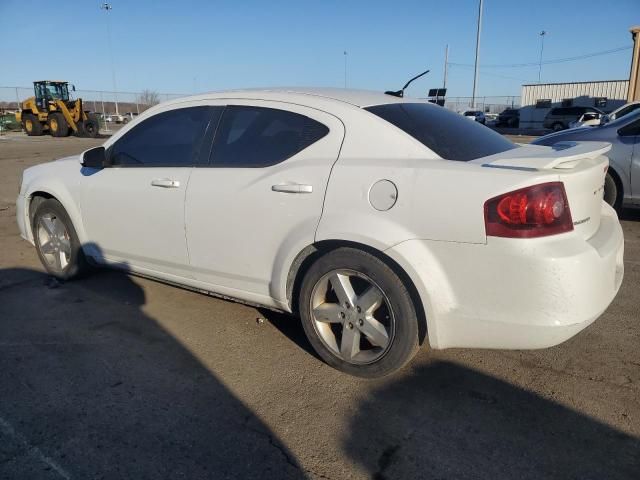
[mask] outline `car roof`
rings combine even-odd
[[[314,98],[321,100],[345,103],[362,108],[377,105],[396,103],[428,103],[425,99],[406,97],[402,98],[376,91],[353,89],[318,87],[271,87],[269,88],[258,88],[216,91],[188,97],[182,97],[170,102],[181,102],[187,100],[200,100],[226,98],[260,99],[269,100],[281,100],[285,98],[306,97],[308,100]]]

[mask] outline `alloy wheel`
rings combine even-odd
[[[53,268],[63,271],[69,264],[71,257],[71,242],[69,233],[64,223],[54,213],[48,213],[38,218],[37,232],[39,248],[46,262]]]
[[[341,360],[354,364],[369,364],[377,361],[385,355],[391,346],[395,332],[395,317],[388,298],[379,286],[370,278],[364,274],[353,270],[341,269],[331,271],[324,275],[313,288],[310,300],[310,309],[313,325],[318,336],[328,349]]]

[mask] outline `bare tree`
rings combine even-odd
[[[148,89],[144,89],[141,93],[138,98],[138,103],[145,105],[152,106],[160,103],[160,98],[158,93]]]

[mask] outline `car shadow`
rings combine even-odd
[[[619,218],[620,220],[631,221],[640,221],[640,208],[624,208],[621,213],[620,211]]]
[[[402,478],[453,479],[475,478],[480,479],[637,479],[640,472],[640,440],[540,396],[479,372],[448,362],[435,361],[412,370],[409,374],[376,389],[355,409],[356,413],[346,431],[342,448],[376,480]]]
[[[319,361],[322,361],[311,345],[307,338],[299,318],[290,314],[278,312],[263,308],[258,308],[260,315],[302,350],[314,357]]]
[[[155,320],[144,312],[145,293],[128,275],[109,270],[98,271],[80,281],[62,283],[38,271],[17,268],[0,270],[0,478],[154,478],[305,478],[304,473],[293,454],[261,420],[226,388],[194,355]]]

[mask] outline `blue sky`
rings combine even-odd
[[[118,90],[135,92],[146,88],[162,92],[186,93],[240,87],[290,85],[344,86],[344,53],[346,49],[348,87],[382,90],[400,88],[408,78],[428,68],[432,71],[408,90],[411,95],[424,96],[427,89],[442,85],[445,44],[449,44],[451,63],[473,64],[478,0],[366,1],[324,1],[111,0],[110,22]],[[630,26],[640,23],[640,0],[485,0],[478,95],[519,95],[521,83],[537,81],[538,68],[490,68],[483,65],[537,62],[539,54],[539,32],[546,29],[544,60],[576,56],[631,45]],[[28,86],[37,77],[70,80],[80,89],[112,90],[112,82],[106,36],[106,18],[98,0],[0,0],[0,23],[2,30],[0,86]],[[613,54],[543,67],[542,82],[625,79],[629,76],[630,49]],[[452,66],[449,72],[449,96],[471,95],[473,68]]]

